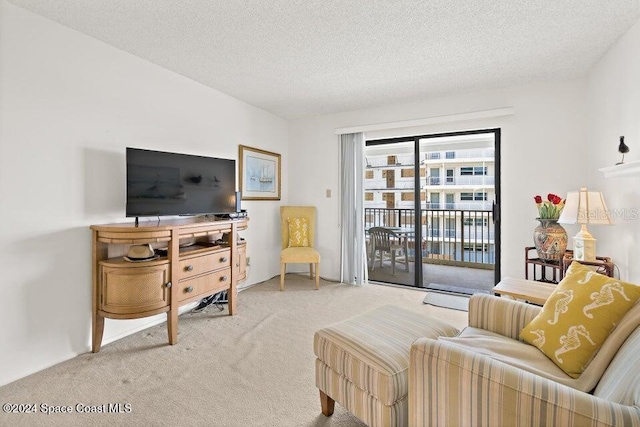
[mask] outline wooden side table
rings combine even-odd
[[[561,260],[557,261],[544,261],[537,257],[537,253],[534,247],[525,247],[525,279],[530,279],[537,281],[556,284],[563,279],[567,269],[574,260],[572,250],[567,250]],[[595,267],[594,270],[599,273],[610,277],[614,277],[614,265],[610,257],[602,256],[597,256],[595,261],[576,261],[584,265]]]
[[[538,305],[543,305],[554,290],[556,286],[552,284],[522,279],[508,277],[504,277],[492,290],[492,293],[498,296],[504,295],[514,299],[523,300],[530,303]]]
[[[581,264],[594,267],[596,272],[610,277],[614,277],[614,265],[610,257],[603,257],[597,256],[595,261],[576,261]],[[562,279],[571,263],[574,261],[573,257],[573,253],[571,250],[567,250],[564,255],[562,262],[562,267],[560,277]]]
[[[530,269],[532,273],[531,279],[535,281],[557,284],[562,277],[561,261],[545,261],[537,257],[537,253],[534,247],[525,247],[525,279],[530,279]]]

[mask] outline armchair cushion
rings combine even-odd
[[[316,249],[309,247],[291,247],[291,248],[282,249],[280,258],[281,262],[292,263],[301,263],[320,262],[320,253]]]
[[[640,326],[640,303],[636,304],[622,319],[606,340],[591,362],[578,378],[570,377],[534,346],[517,340],[518,334],[513,324],[521,328],[540,311],[540,307],[504,298],[483,294],[473,294],[469,304],[469,327],[464,330],[455,338],[439,338],[451,344],[471,351],[477,348],[480,352],[493,359],[501,361],[579,390],[589,392],[593,390],[621,346],[633,331]],[[483,344],[476,345],[470,337],[481,336]],[[519,356],[529,360],[525,362],[518,361]]]
[[[629,406],[608,400],[565,386],[471,350],[458,347],[447,341],[421,338],[412,344],[409,366],[409,426],[444,425],[530,426],[537,425],[614,426],[640,426],[640,409],[636,406]]]
[[[538,348],[552,361],[572,378],[579,378],[615,327],[634,305],[640,296],[640,287],[599,274],[575,261],[570,267],[567,274],[546,302],[542,310],[520,333],[521,339]]]
[[[520,341],[509,338],[500,334],[477,328],[467,327],[457,337],[439,337],[439,339],[461,348],[490,357],[516,367],[553,380],[573,386],[571,382],[576,381],[571,378],[535,347]]]
[[[309,247],[309,234],[308,236],[309,224],[307,218],[302,217],[300,218],[288,218],[289,238],[288,247]]]

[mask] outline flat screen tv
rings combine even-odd
[[[224,214],[236,212],[235,197],[236,181],[235,160],[141,149],[127,147],[126,152],[126,217],[212,214]]]

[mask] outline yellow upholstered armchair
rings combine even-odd
[[[280,259],[281,270],[280,279],[280,291],[284,290],[284,279],[286,272],[286,263],[309,263],[310,269],[310,278],[313,278],[315,269],[315,283],[316,289],[319,289],[319,272],[320,254],[314,247],[316,208],[313,206],[280,206],[281,222],[282,248]]]

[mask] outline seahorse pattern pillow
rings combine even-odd
[[[558,285],[544,305],[541,311],[520,333],[520,339],[538,348],[561,369],[573,378],[578,378],[587,366],[611,332],[622,318],[633,306],[640,296],[640,286],[614,279],[595,272],[590,268],[574,261],[570,266],[565,277]]]
[[[288,247],[309,247],[308,227],[309,227],[307,218],[302,218],[288,218],[289,228],[289,240]]]

